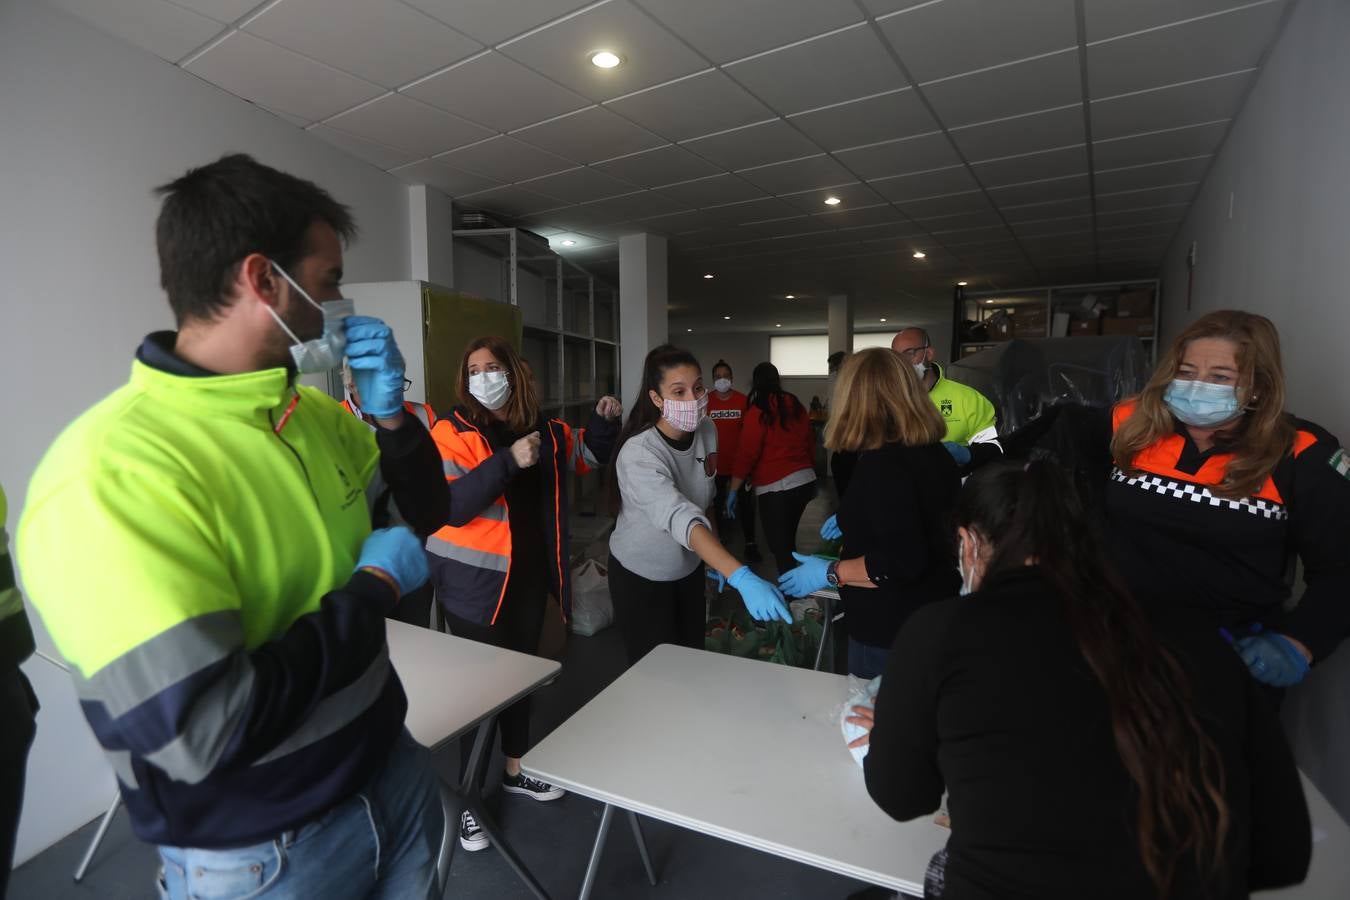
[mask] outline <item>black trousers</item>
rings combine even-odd
[[[689,575],[675,581],[664,582],[649,580],[628,570],[612,553],[609,559],[608,578],[616,625],[620,631],[630,667],[659,644],[666,643],[701,649],[704,641],[705,615],[705,572],[702,563]]]
[[[30,684],[16,665],[6,665],[0,671],[0,727],[0,899],[5,896],[12,863],[18,824],[22,806],[26,774],[26,762],[36,730],[35,717],[38,705]]]
[[[792,556],[794,550],[797,530],[805,508],[815,496],[818,485],[814,481],[786,491],[775,491],[758,495],[757,500],[764,519],[763,528],[768,548],[775,561],[780,575],[797,566]]]
[[[541,590],[534,599],[510,594],[504,602],[495,625],[479,625],[446,612],[447,624],[452,635],[503,648],[534,655],[538,649],[546,604],[546,595]],[[500,730],[503,755],[512,758],[521,758],[529,749],[530,698],[527,696],[504,710],[498,717],[497,726]],[[467,766],[472,747],[472,740],[467,736],[461,742],[461,773]]]
[[[757,543],[755,526],[756,522],[756,499],[752,489],[748,484],[740,489],[736,512],[736,521],[742,532],[745,544],[749,546]],[[723,513],[731,476],[719,475],[715,477],[716,494],[714,504],[714,513],[718,525],[719,535],[725,541],[728,525]]]

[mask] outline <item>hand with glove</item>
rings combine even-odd
[[[357,571],[367,570],[396,586],[398,595],[402,596],[426,583],[429,573],[423,542],[408,527],[398,526],[373,531],[365,540],[356,566]]]
[[[736,512],[738,492],[734,491],[729,491],[725,501],[723,513],[725,518],[733,521],[736,517]]]
[[[943,445],[959,466],[963,467],[969,464],[971,460],[971,452],[967,446],[951,441],[944,441]]]
[[[598,402],[595,410],[598,415],[607,420],[612,420],[621,417],[623,411],[621,402],[617,399],[611,396],[602,396]]]
[[[1310,668],[1309,660],[1303,651],[1284,635],[1272,632],[1263,632],[1236,640],[1235,647],[1254,678],[1266,684],[1277,687],[1287,687],[1298,683],[1306,676]]]
[[[822,539],[829,541],[839,540],[842,536],[842,532],[837,522],[837,514],[830,516],[824,523],[820,530],[820,535]]]
[[[514,462],[519,469],[524,469],[533,466],[538,462],[540,454],[541,436],[539,432],[535,431],[520,438],[511,445],[510,452]]]
[[[780,575],[778,580],[779,586],[785,595],[793,597],[805,597],[818,590],[829,587],[827,571],[831,561],[817,557],[807,556],[793,552],[793,556],[800,565]]]
[[[727,579],[722,574],[710,566],[705,568],[707,578],[715,582],[717,586],[717,593],[721,593],[726,589]]]
[[[790,624],[794,621],[779,590],[768,582],[753,573],[748,566],[743,566],[732,574],[727,582],[740,593],[749,614],[757,620],[764,621],[778,619]]]
[[[405,365],[390,328],[380,319],[367,316],[352,315],[343,320],[347,342],[345,351],[361,400],[363,411],[379,418],[392,418],[403,411],[403,389]]]

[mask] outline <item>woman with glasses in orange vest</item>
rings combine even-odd
[[[453,635],[531,654],[537,653],[548,596],[558,599],[564,621],[570,617],[571,595],[568,560],[568,499],[564,481],[568,470],[584,475],[606,464],[618,432],[622,406],[615,397],[601,397],[586,429],[575,429],[560,420],[544,418],[528,367],[508,340],[487,335],[471,341],[463,356],[457,384],[461,404],[434,425],[431,433],[440,452],[451,497],[451,519],[427,541],[432,583]],[[559,799],[564,791],[522,774],[519,760],[528,749],[529,698],[508,707],[499,717],[506,765],[502,790],[542,801]],[[460,841],[467,851],[485,848],[489,840],[467,809],[461,816]]]

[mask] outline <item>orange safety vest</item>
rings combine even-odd
[[[437,417],[429,404],[405,401],[403,407],[406,412],[415,416],[429,430],[437,421]],[[350,400],[344,399],[341,403],[342,407],[355,416],[362,417]]]

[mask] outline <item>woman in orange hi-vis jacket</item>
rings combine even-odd
[[[432,583],[453,635],[522,652],[536,654],[548,595],[558,598],[564,620],[570,616],[571,600],[568,560],[568,503],[565,472],[589,473],[608,461],[623,408],[613,396],[600,398],[587,429],[576,429],[541,414],[537,394],[525,364],[512,345],[500,337],[485,336],[469,343],[457,377],[461,404],[434,425],[431,433],[441,454],[451,497],[451,519],[427,541]],[[540,800],[557,800],[564,791],[520,773],[520,758],[528,748],[529,701],[525,698],[499,716],[506,767],[502,790]],[[460,842],[469,851],[487,846],[489,840],[467,809],[461,816]]]

